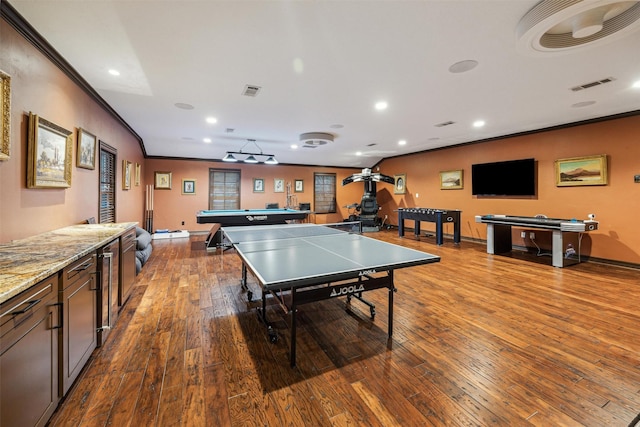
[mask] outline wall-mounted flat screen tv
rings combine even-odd
[[[472,164],[472,194],[480,196],[536,196],[536,188],[535,158],[479,164]]]

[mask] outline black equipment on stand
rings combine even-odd
[[[371,173],[371,169],[364,168],[361,173],[352,175],[346,178],[342,182],[342,186],[355,182],[364,182],[364,192],[360,204],[349,205],[348,208],[353,208],[355,213],[349,215],[349,221],[361,221],[363,231],[379,231],[382,221],[378,214],[380,207],[377,202],[376,195],[377,191],[376,186],[376,182],[384,182],[395,185],[395,178],[378,173]]]

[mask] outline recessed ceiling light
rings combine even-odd
[[[184,103],[176,103],[173,105],[177,108],[186,110],[190,110],[194,109],[194,106],[190,104]]]
[[[399,140],[398,143],[398,145],[406,145],[407,141],[405,140]]]
[[[478,62],[474,60],[464,60],[453,64],[449,67],[449,71],[452,73],[461,73],[469,71],[475,68],[478,64]]]
[[[640,88],[640,80],[638,81],[637,81],[631,86],[634,88]]]
[[[204,137],[203,142],[207,143],[211,143],[212,142],[211,138],[205,138]]]
[[[213,117],[207,117],[206,120],[207,123],[212,124],[218,123],[217,122],[217,118]]]
[[[297,149],[298,147],[298,145],[296,144],[291,144],[290,148],[293,149]]]
[[[388,103],[385,101],[380,101],[375,104],[375,109],[379,111],[382,111],[387,109],[388,107]]]
[[[359,151],[355,153],[357,157],[358,156],[361,156],[362,154],[363,153]]]
[[[121,73],[117,70],[113,69],[110,69],[108,70],[109,74],[110,74],[114,76],[119,76],[120,74]]]
[[[485,125],[485,121],[483,120],[476,120],[473,124],[473,126],[477,128],[482,127]]]

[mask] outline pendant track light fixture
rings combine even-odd
[[[242,147],[239,151],[228,151],[225,156],[222,160],[226,162],[236,162],[241,161],[245,163],[253,163],[278,164],[278,162],[273,154],[264,154],[261,148],[257,144],[255,139],[248,139],[246,143]],[[250,144],[253,144],[259,151],[259,153],[255,152],[249,152],[243,151],[245,147]],[[265,157],[267,158],[262,160],[259,159]],[[245,156],[243,160],[239,158]]]

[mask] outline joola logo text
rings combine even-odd
[[[374,269],[370,269],[372,270],[365,270],[360,272],[359,275],[359,276],[363,276],[376,273],[376,270]]]
[[[247,215],[246,218],[250,221],[263,221],[267,219],[267,217],[266,215],[256,216]]]
[[[360,284],[359,286],[357,285],[346,286],[341,288],[334,288],[331,293],[329,297],[335,297],[352,293],[364,291],[365,289],[364,285]]]

